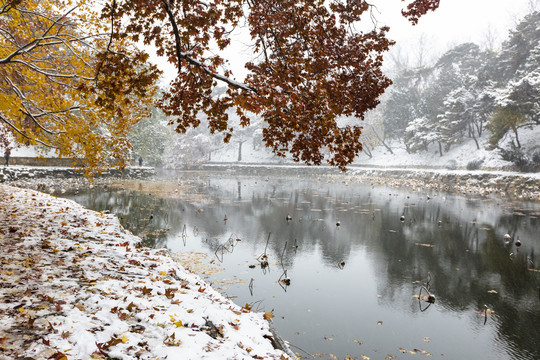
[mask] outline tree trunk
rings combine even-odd
[[[441,158],[443,155],[442,144],[439,140],[438,144],[440,156]]]
[[[518,131],[517,126],[516,128],[515,126],[511,128],[513,129],[515,136],[516,140],[516,144],[518,148],[521,148],[521,146],[518,136]]]
[[[238,160],[237,160],[238,162],[242,161],[242,146],[243,142],[244,142],[246,141],[241,141],[239,142],[238,155]]]
[[[382,144],[392,155],[394,154],[390,146],[385,142],[383,138],[381,138],[373,126],[369,126],[371,127],[371,129],[377,138]],[[370,157],[371,159],[371,156]]]
[[[370,148],[369,150],[369,147],[365,145],[363,145],[363,152],[371,159],[372,157],[372,153]]]
[[[473,126],[469,123],[469,130],[471,134],[473,139],[474,139],[477,149],[480,150],[480,148],[479,143],[475,134],[475,131]]]
[[[479,122],[475,122],[475,124],[477,131],[478,137],[481,137],[482,135],[483,125],[483,121],[477,121]]]
[[[404,141],[405,148],[407,153],[410,154],[411,154],[411,150],[409,145],[408,143]]]

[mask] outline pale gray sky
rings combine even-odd
[[[375,14],[380,23],[391,27],[390,37],[397,41],[395,52],[399,51],[403,54],[408,53],[410,62],[414,62],[423,40],[425,49],[436,55],[438,55],[455,45],[465,42],[473,42],[481,45],[485,44],[489,33],[494,37],[497,45],[505,39],[510,29],[514,28],[518,21],[528,12],[531,5],[538,7],[540,0],[442,0],[439,8],[434,12],[430,12],[420,19],[418,25],[413,26],[399,14],[404,3],[398,0],[373,0],[369,3],[376,5],[378,10]]]

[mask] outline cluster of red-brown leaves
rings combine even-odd
[[[407,6],[407,11],[402,11],[403,16],[409,19],[413,24],[417,24],[419,19],[423,15],[425,15],[428,11],[432,11],[436,10],[439,6],[440,0],[416,0]],[[404,1],[406,0],[401,0]]]
[[[133,40],[156,45],[158,54],[164,56],[179,69],[176,78],[158,104],[164,112],[173,118],[178,132],[185,132],[188,127],[199,125],[201,112],[207,116],[211,132],[223,132],[227,143],[234,129],[229,124],[227,110],[235,108],[243,126],[249,125],[248,111],[261,116],[267,124],[263,132],[263,140],[277,155],[284,156],[289,153],[297,160],[310,164],[321,164],[325,157],[330,164],[344,169],[362,149],[360,119],[378,104],[378,98],[392,82],[381,73],[382,55],[393,43],[387,37],[388,27],[365,32],[357,31],[354,26],[371,7],[363,0],[219,0],[145,0],[117,0],[114,7],[106,7],[104,17],[109,18],[113,10],[118,18],[127,18],[126,26],[117,33],[118,37],[130,36]],[[213,51],[217,48],[223,50],[230,44],[229,33],[235,26],[247,24],[253,43],[254,60],[245,64],[249,72],[243,84],[233,81],[224,58]],[[415,0],[403,14],[415,22],[419,16],[438,5],[438,0]],[[218,97],[213,95],[218,84],[228,85],[227,93]],[[339,120],[345,117],[356,118],[352,125],[340,124]]]

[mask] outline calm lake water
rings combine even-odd
[[[277,331],[292,344],[292,350],[308,358],[308,353],[343,359],[348,355],[356,359],[540,359],[540,272],[529,269],[540,269],[540,203],[513,202],[502,199],[467,198],[447,194],[425,193],[344,181],[339,176],[246,176],[188,172],[174,174],[170,180],[150,182],[130,181],[105,189],[97,188],[68,197],[94,210],[109,210],[118,215],[126,228],[142,236],[147,245],[168,248],[175,252],[195,251],[208,254],[205,261],[208,266],[219,265],[223,272],[209,274],[207,280],[240,305],[249,304],[259,311],[273,311]],[[507,233],[521,241],[522,246],[506,245],[502,237]],[[432,304],[426,301],[424,285],[436,299]],[[270,267],[260,266],[266,252]],[[283,281],[285,269],[290,282]]]

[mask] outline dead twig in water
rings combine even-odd
[[[435,296],[430,293],[430,289],[431,287],[430,283],[432,279],[431,273],[429,271],[428,274],[428,278],[426,284],[421,287],[418,295],[419,307],[422,312],[427,310],[436,300]],[[427,295],[425,297],[425,301],[429,304],[424,308],[422,308],[422,293],[423,289]]]
[[[269,266],[267,251],[267,249],[269,242],[271,234],[271,232],[270,232],[267,238],[265,249],[263,254],[260,255],[257,259],[260,263],[261,268],[264,270]]]

